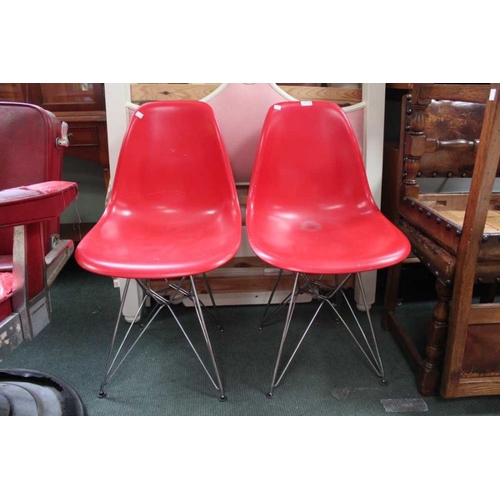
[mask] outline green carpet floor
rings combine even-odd
[[[58,376],[73,386],[83,399],[88,415],[95,416],[103,415],[251,416],[395,416],[500,415],[500,397],[484,397],[447,400],[437,397],[422,397],[416,389],[414,375],[391,335],[379,328],[381,305],[375,305],[372,312],[386,374],[389,384],[382,386],[347,332],[334,321],[333,314],[326,309],[322,310],[280,385],[273,400],[266,399],[285,315],[261,331],[258,326],[264,306],[242,306],[220,307],[219,312],[225,328],[222,334],[209,318],[207,322],[228,399],[222,402],[168,311],[163,311],[109,384],[107,397],[101,400],[97,396],[119,304],[118,290],[113,288],[111,279],[91,274],[81,269],[71,259],[52,287],[53,320],[32,342],[24,342],[0,364],[0,368],[30,368]],[[399,310],[414,329],[424,328],[432,303],[405,303]],[[177,305],[179,317],[203,356],[205,352],[194,309]],[[298,334],[313,315],[315,304],[298,304],[290,337]]]

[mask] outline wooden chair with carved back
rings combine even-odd
[[[383,326],[392,332],[404,350],[416,372],[418,390],[423,395],[432,395],[439,389],[443,397],[456,397],[500,393],[500,304],[495,302],[495,286],[500,280],[500,194],[492,193],[498,168],[500,149],[500,112],[498,104],[498,85],[484,85],[414,84],[411,94],[404,97],[399,160],[397,176],[402,180],[399,188],[397,217],[399,226],[410,240],[414,254],[436,278],[437,302],[428,328],[425,349],[417,347],[424,332],[410,332],[396,314],[401,266],[392,267],[388,275],[384,308]],[[471,178],[467,192],[447,193],[423,193],[419,185],[422,177]]]

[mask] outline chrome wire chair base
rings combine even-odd
[[[199,299],[195,284],[194,278],[191,276],[182,278],[177,285],[166,280],[167,286],[159,292],[151,289],[146,283],[140,280],[135,280],[144,292],[142,301],[118,348],[114,350],[125,300],[129,289],[130,279],[126,280],[119,311],[112,338],[107,360],[105,373],[98,395],[100,399],[106,396],[105,388],[125,360],[161,310],[165,307],[169,310],[211,382],[220,395],[220,401],[227,401],[226,397],[203,315],[203,310],[207,311],[217,323],[221,329],[216,310],[214,316]],[[212,376],[173,310],[172,306],[180,303],[186,299],[192,300],[213,367],[214,376]],[[148,298],[152,298],[156,302],[144,323],[139,326],[135,324],[139,318]],[[134,327],[139,330],[131,345],[126,350],[125,345]],[[213,307],[215,304],[207,279],[206,283],[209,291]],[[190,280],[188,289],[183,288],[185,280]],[[167,291],[173,292],[168,295]]]
[[[292,292],[278,305],[272,313],[268,315],[268,308],[272,298],[272,293],[261,323],[261,328],[269,323],[270,319],[288,303],[288,308],[283,332],[272,379],[270,391],[265,395],[269,398],[274,398],[274,390],[279,384],[317,316],[324,305],[328,304],[335,314],[337,322],[343,324],[363,354],[378,377],[381,385],[387,385],[376,338],[362,281],[359,274],[355,273],[356,281],[360,289],[363,303],[367,315],[370,331],[370,337],[365,333],[350,302],[347,298],[342,287],[354,273],[348,274],[338,286],[333,287],[318,280],[312,280],[305,274],[296,272]],[[283,350],[288,333],[298,295],[302,293],[308,293],[321,302],[299,340],[293,352],[283,368],[279,372]],[[341,315],[339,311],[341,303],[341,299],[346,303],[351,314],[361,334],[357,337]],[[303,279],[304,285],[299,286],[299,277]],[[273,293],[281,276],[280,272],[274,288]]]

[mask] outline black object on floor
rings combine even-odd
[[[11,370],[0,371],[0,416],[82,416],[86,414],[84,405],[78,393],[64,381],[52,375],[33,370],[15,369]]]

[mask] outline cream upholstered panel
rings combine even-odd
[[[292,96],[288,95],[275,84],[263,83],[246,84],[242,83],[225,84],[204,99],[213,108],[222,134],[232,167],[236,183],[249,183],[252,169],[263,123],[268,110],[274,104],[288,100],[296,100]],[[344,108],[352,124],[361,148],[363,147],[363,115],[364,103]]]
[[[220,89],[203,99],[213,108],[226,146],[236,183],[249,183],[263,123],[268,110],[275,103],[294,99],[281,91],[275,86],[265,83],[246,84],[242,83],[223,84]]]

